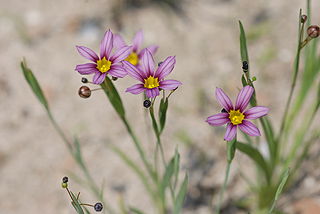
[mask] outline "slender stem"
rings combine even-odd
[[[150,165],[147,160],[145,156],[141,146],[134,134],[132,130],[125,117],[124,117],[122,118],[121,118],[125,125],[131,137],[134,142],[135,145],[139,152],[141,158],[148,171],[150,175],[156,184],[157,181],[157,177],[156,179],[154,171],[151,169]]]
[[[228,162],[227,168],[226,170],[226,174],[223,188],[222,189],[220,195],[220,197],[218,205],[216,209],[216,214],[219,214],[220,213],[220,209],[222,204],[222,200],[226,189],[228,177],[230,169],[231,162]]]
[[[268,213],[271,214],[273,210],[276,203],[276,201],[274,201],[274,202]]]
[[[69,151],[69,152],[73,154],[73,152],[71,144],[66,137],[60,128],[57,124],[52,115],[49,109],[46,109],[51,122],[58,133],[65,143]]]

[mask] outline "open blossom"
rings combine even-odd
[[[207,118],[206,122],[207,122],[212,126],[220,126],[229,123],[227,127],[226,132],[224,138],[225,141],[231,141],[235,137],[237,130],[237,125],[245,133],[251,136],[261,136],[260,132],[256,126],[251,122],[246,119],[256,119],[265,116],[271,110],[263,106],[259,106],[253,107],[245,111],[245,110],[249,103],[252,95],[254,91],[253,87],[247,85],[240,91],[237,97],[236,101],[235,108],[233,108],[233,104],[229,97],[219,88],[217,88],[216,97],[218,101],[224,109],[223,109],[222,113],[216,114],[211,116]]]
[[[148,47],[143,49],[139,52],[139,50],[142,44],[143,40],[143,34],[142,30],[139,30],[135,35],[132,42],[132,50],[130,54],[125,60],[128,61],[135,66],[137,66],[141,69],[140,63],[144,50],[147,49],[151,52],[152,55],[154,55],[158,48],[158,46],[156,45],[152,45]],[[117,50],[120,49],[126,45],[123,39],[119,34],[115,34],[114,37],[114,45]]]
[[[124,46],[111,55],[113,48],[113,34],[109,29],[105,34],[103,39],[100,45],[100,59],[94,51],[86,47],[82,46],[76,46],[78,51],[80,55],[94,63],[89,63],[78,65],[76,66],[75,70],[79,72],[80,74],[84,75],[95,74],[93,78],[93,84],[100,84],[104,81],[107,74],[109,74],[114,77],[122,78],[127,75],[127,72],[125,71],[120,63],[129,56],[131,50],[131,46]]]
[[[164,78],[168,76],[172,71],[174,67],[176,61],[174,56],[171,56],[165,59],[162,64],[158,67],[155,72],[155,64],[152,55],[148,49],[146,49],[143,54],[141,60],[141,69],[133,65],[127,61],[123,61],[123,65],[124,69],[128,72],[129,76],[141,82],[141,84],[137,84],[131,87],[127,88],[126,92],[129,92],[133,94],[139,94],[145,91],[146,96],[149,98],[153,98],[159,95],[159,89],[169,90],[173,90],[183,83],[179,81],[170,79],[164,81]]]

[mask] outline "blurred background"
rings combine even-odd
[[[54,116],[69,138],[78,135],[86,163],[97,184],[105,183],[104,192],[106,200],[115,210],[121,194],[126,204],[139,208],[147,213],[153,213],[150,201],[143,186],[135,174],[107,147],[109,143],[115,144],[139,161],[138,155],[123,125],[102,91],[95,91],[89,99],[81,99],[77,93],[82,84],[80,75],[74,70],[76,65],[88,62],[78,54],[75,45],[87,46],[98,53],[100,43],[106,30],[121,34],[129,45],[139,28],[144,32],[143,48],[155,44],[160,46],[155,56],[156,63],[175,54],[177,62],[170,78],[180,80],[183,84],[170,98],[166,127],[163,136],[163,146],[168,160],[177,146],[181,155],[181,177],[187,171],[189,176],[188,191],[183,213],[211,213],[208,204],[213,193],[217,199],[224,180],[226,163],[226,145],[223,139],[225,127],[210,127],[205,121],[208,116],[218,113],[222,108],[215,98],[215,87],[221,87],[234,102],[241,84],[242,66],[239,47],[239,19],[243,24],[246,32],[250,63],[251,75],[257,77],[256,86],[258,103],[271,109],[269,116],[275,127],[279,127],[286,100],[289,93],[298,34],[299,9],[306,13],[306,1],[298,0],[250,0],[126,0],[57,0],[53,1],[39,0],[18,1],[1,0],[0,17],[0,198],[0,214],[31,213],[76,213],[65,190],[61,188],[61,178],[66,175],[70,176],[69,187],[73,192],[81,192],[81,200],[93,204],[97,201],[88,190],[73,179],[72,174],[80,179],[84,177],[50,122],[44,110],[24,79],[19,63],[25,56],[28,65],[37,77]],[[314,167],[320,162],[318,158],[305,165],[305,175],[295,190],[283,195],[278,204],[286,211],[292,213],[320,213],[319,188],[320,170]],[[127,112],[127,116],[144,147],[151,157],[155,142],[153,134],[146,124],[146,119],[142,96],[125,93],[126,88],[137,82],[127,77],[115,82]],[[223,213],[247,213],[234,207],[236,201],[249,195],[249,189],[241,174],[251,177],[255,176],[252,161],[238,152],[230,172],[228,186],[223,205]],[[320,1],[314,0],[311,5],[311,23],[320,25]],[[312,151],[319,154],[319,146]],[[314,125],[320,126],[316,120]]]

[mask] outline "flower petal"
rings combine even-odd
[[[117,50],[125,46],[126,46],[126,45],[123,39],[119,34],[115,34],[114,36],[113,45],[114,45],[116,50]]]
[[[154,60],[151,53],[146,49],[143,54],[143,55],[141,59],[141,64],[143,68],[143,70],[145,73],[147,77],[152,76],[154,76],[154,72],[155,66]]]
[[[92,50],[86,47],[82,46],[76,46],[77,49],[80,55],[89,60],[96,63],[99,58],[97,54]]]
[[[127,74],[126,70],[121,66],[123,65],[117,65],[113,64],[113,66],[112,64],[109,71],[108,69],[108,72],[111,76],[119,78],[122,78],[126,76]]]
[[[229,121],[230,123],[229,114],[227,113],[218,113],[220,114],[216,114],[208,117],[206,121],[207,123],[208,121],[209,125],[214,126],[220,126],[228,123]]]
[[[126,59],[129,55],[131,51],[131,46],[125,46],[118,50],[110,57],[110,61],[114,63],[118,63],[121,62]]]
[[[175,57],[176,56],[171,56],[167,58],[166,58],[164,62],[158,67],[155,73],[155,77],[158,77],[159,80],[161,80],[168,76],[172,71],[176,62]]]
[[[129,92],[133,94],[139,94],[145,90],[145,89],[143,84],[137,84],[132,86],[128,88],[127,88],[126,92]]]
[[[226,132],[224,138],[225,141],[229,141],[233,140],[233,139],[235,136],[237,132],[237,126],[232,124],[233,123],[229,123],[229,125],[227,127]]]
[[[93,83],[96,84],[100,84],[105,80],[106,74],[106,73],[97,72],[94,76],[93,79]]]
[[[251,136],[259,136],[261,135],[259,130],[258,129],[252,122],[245,120],[243,120],[241,124],[238,125],[241,130],[245,133]]]
[[[133,46],[132,49],[133,52],[137,53],[138,49],[140,48],[143,41],[143,34],[142,30],[139,30],[135,35],[134,39],[133,37],[132,46]]]
[[[105,34],[103,39],[100,45],[100,58],[103,59],[103,57],[106,57],[107,60],[109,60],[111,52],[112,52],[113,46],[113,35],[111,31],[110,32],[110,28]]]
[[[147,78],[144,73],[143,71],[142,71],[137,67],[133,65],[127,61],[123,61],[123,67],[129,75],[130,76],[135,79],[143,83],[144,83],[144,79],[148,79]]]
[[[147,48],[153,56],[156,52],[158,48],[158,46],[156,45],[152,45],[146,48],[142,49],[138,55],[139,59],[142,57],[143,53]]]
[[[245,110],[249,103],[252,95],[254,91],[253,87],[249,85],[248,85],[243,88],[242,88],[237,97],[235,106],[235,110],[239,110],[240,108],[240,112],[243,112]]]
[[[85,64],[77,65],[75,69],[77,71],[82,75],[86,75],[95,73],[99,71],[96,67],[97,67],[97,65],[93,63],[87,63]]]
[[[158,88],[156,87],[157,88],[148,89],[147,88],[145,93],[148,98],[153,98],[159,95],[160,93]]]
[[[267,113],[271,110],[266,107],[262,106],[255,106],[257,107],[253,107],[249,109],[243,113],[245,115],[245,119],[256,119],[264,116],[268,114]]]
[[[230,112],[230,110],[233,110],[233,105],[231,100],[223,91],[223,90],[217,87],[216,90],[216,97],[218,101],[224,109],[228,112]]]
[[[164,80],[159,82],[159,88],[166,90],[172,90],[176,89],[179,85],[183,85],[182,84],[181,82],[176,80],[168,79],[169,80]]]

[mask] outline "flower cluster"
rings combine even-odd
[[[159,95],[159,89],[169,90],[173,90],[183,83],[176,80],[164,80],[172,71],[176,62],[174,55],[169,57],[155,70],[155,65],[153,55],[157,50],[159,46],[153,45],[138,52],[143,40],[143,34],[141,30],[136,33],[131,46],[127,46],[120,35],[116,34],[115,37],[109,29],[105,34],[100,46],[100,57],[92,50],[83,46],[76,46],[81,56],[93,62],[79,65],[76,66],[75,70],[84,75],[94,74],[93,81],[94,84],[101,84],[105,79],[107,74],[109,74],[113,77],[122,78],[128,74],[133,78],[143,83],[141,84],[137,84],[125,90],[133,94],[138,94],[144,92],[148,98],[153,98]],[[111,53],[114,45],[117,50],[112,55]]]
[[[237,125],[245,133],[251,136],[260,136],[260,132],[256,126],[251,122],[246,119],[256,119],[265,116],[271,110],[263,106],[259,106],[253,107],[245,111],[249,103],[254,91],[253,86],[248,85],[242,88],[237,97],[235,107],[233,107],[233,104],[229,97],[219,88],[217,88],[216,93],[216,98],[223,108],[222,113],[216,114],[211,116],[207,118],[206,122],[207,122],[212,126],[220,126],[226,124],[228,124],[224,138],[225,141],[231,141],[235,137],[237,130]]]

